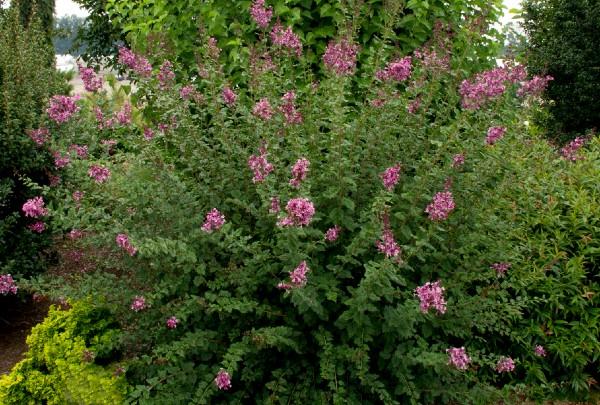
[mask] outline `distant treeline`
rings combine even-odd
[[[85,18],[74,15],[69,16],[63,16],[55,19],[54,29],[53,42],[55,48],[56,54],[71,54],[75,56],[78,56],[85,51],[85,45],[77,42],[77,32],[85,23]]]

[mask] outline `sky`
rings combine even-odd
[[[70,15],[74,14],[80,16],[86,16],[87,12],[79,7],[78,5],[71,0],[56,0],[56,16]],[[521,0],[503,0],[504,4],[507,8],[506,13],[508,9],[515,8],[519,8],[520,6]],[[511,16],[506,14],[502,20],[502,23],[506,23],[511,20]]]

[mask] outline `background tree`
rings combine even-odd
[[[554,77],[546,93],[549,106],[550,117],[545,124],[554,137],[570,138],[586,130],[600,127],[600,30],[598,29],[600,20],[600,0],[525,0],[523,4],[524,18],[523,24],[529,40],[527,63],[531,74],[546,73]]]
[[[86,28],[84,26],[85,22],[85,18],[79,17],[75,15],[65,16],[56,19],[53,41],[56,53],[59,54],[66,54],[68,53],[79,56],[86,49],[85,45],[77,41],[77,35],[79,31]]]

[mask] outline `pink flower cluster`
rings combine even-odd
[[[297,288],[305,286],[307,282],[307,274],[310,270],[307,265],[306,261],[302,261],[294,270],[290,272],[290,283],[280,282],[277,286],[278,289],[288,290],[292,288]]]
[[[540,345],[536,345],[534,349],[534,354],[539,357],[544,357],[548,354],[547,353],[544,347]]]
[[[230,107],[234,105],[237,99],[237,96],[230,87],[224,87],[222,91],[222,97],[225,104]]]
[[[166,324],[167,328],[172,329],[176,329],[179,322],[179,321],[175,316],[171,316],[166,320]]]
[[[50,100],[50,106],[46,111],[50,119],[59,124],[66,122],[70,119],[72,115],[79,111],[79,107],[76,105],[76,101],[81,97],[77,96],[70,97],[62,95],[54,95]]]
[[[490,127],[487,132],[486,140],[486,144],[491,145],[493,145],[498,141],[503,138],[507,130],[505,127]]]
[[[308,159],[304,158],[299,158],[291,169],[292,179],[288,182],[292,187],[297,188],[300,186],[301,182],[305,180],[306,177],[309,170],[310,163]]]
[[[173,65],[169,60],[165,60],[160,67],[158,75],[159,85],[160,89],[165,90],[173,84],[175,78],[175,74],[173,71]]]
[[[130,68],[139,75],[143,77],[150,77],[152,73],[152,67],[147,58],[141,56],[134,53],[129,49],[125,47],[121,46],[119,49],[119,55],[118,62]]]
[[[180,96],[183,100],[187,100],[191,98],[195,91],[194,87],[191,85],[185,85],[187,86],[183,86],[180,90]]]
[[[56,168],[63,168],[69,165],[70,163],[70,157],[67,155],[62,155],[58,152],[54,152],[54,163]]]
[[[222,369],[221,368],[217,374],[214,380],[215,384],[219,390],[227,390],[231,388],[232,387],[231,382],[231,378],[230,374],[226,371]]]
[[[118,123],[123,126],[127,126],[131,124],[132,120],[132,108],[131,103],[127,102],[122,106],[121,110],[118,111],[115,116]]]
[[[401,251],[400,247],[395,240],[392,232],[388,214],[383,214],[383,230],[381,240],[377,241],[376,245],[379,251],[389,258],[396,257],[400,255]]]
[[[496,367],[496,371],[500,373],[509,372],[513,371],[515,367],[514,361],[512,358],[508,357],[502,357],[497,363]]]
[[[325,240],[329,242],[332,242],[337,240],[339,236],[341,229],[338,225],[335,225],[335,226],[328,229],[325,234]]]
[[[584,159],[584,156],[579,155],[579,151],[585,144],[586,138],[582,137],[578,137],[573,140],[567,145],[561,148],[560,152],[563,158],[569,161],[575,161]]]
[[[273,7],[265,7],[265,0],[256,0],[251,4],[250,14],[253,19],[259,27],[263,29],[267,28],[269,24],[273,14]]]
[[[88,156],[88,146],[86,145],[81,145],[73,144],[69,146],[69,151],[71,152],[75,152],[78,157],[82,159],[86,159]]]
[[[78,67],[80,76],[84,84],[85,91],[94,92],[102,88],[103,84],[102,78],[96,74],[93,68],[88,67],[84,67],[82,64],[78,63]]]
[[[201,227],[202,231],[209,233],[215,230],[219,230],[225,223],[225,219],[224,215],[219,212],[215,207],[206,214],[205,221]]]
[[[465,155],[463,154],[455,154],[453,157],[453,162],[452,166],[453,168],[457,168],[465,164]]]
[[[48,214],[48,209],[44,208],[44,204],[43,198],[38,196],[28,200],[24,203],[22,207],[22,211],[24,212],[26,217],[30,217],[37,218],[41,216],[44,216]]]
[[[263,120],[267,121],[271,119],[273,115],[273,111],[270,103],[267,98],[262,98],[254,105],[253,110],[253,114]]]
[[[92,178],[98,183],[102,183],[106,181],[107,181],[111,174],[109,169],[105,167],[98,165],[91,165],[88,171],[88,175]]]
[[[126,251],[130,256],[134,256],[137,252],[137,250],[130,242],[127,235],[125,234],[118,234],[116,237],[116,241],[117,245]]]
[[[517,95],[521,97],[525,97],[527,95],[539,96],[543,93],[547,86],[550,81],[554,80],[553,76],[548,75],[544,77],[538,76],[534,76],[531,80],[523,82],[520,87],[517,91]]]
[[[429,309],[433,308],[440,314],[444,314],[446,311],[446,302],[443,295],[445,290],[442,286],[439,280],[433,283],[428,282],[421,286],[416,288],[415,292],[420,301],[420,309],[422,313],[428,313]]]
[[[376,78],[383,81],[403,81],[409,78],[411,74],[412,68],[412,59],[409,55],[405,57],[389,63],[385,68],[376,72]]]
[[[354,44],[346,39],[341,39],[341,40],[329,42],[323,56],[323,62],[326,68],[339,76],[346,76],[351,75],[354,73],[356,66],[357,56],[359,49],[358,45]]]
[[[478,109],[489,101],[502,95],[506,90],[506,82],[514,82],[519,76],[512,75],[510,70],[503,68],[496,68],[491,70],[485,71],[477,74],[473,80],[464,80],[460,86],[460,93],[462,97],[462,105],[464,109],[474,110]]]
[[[263,182],[266,178],[274,169],[273,165],[267,161],[267,152],[265,147],[261,147],[259,150],[259,156],[251,155],[248,160],[248,164],[249,168],[253,171],[254,175],[252,180],[254,183],[258,183]]]
[[[429,219],[433,221],[437,221],[446,220],[451,212],[455,209],[455,205],[451,191],[445,191],[443,192],[439,192],[435,194],[431,203],[426,207],[425,212],[429,215]]]
[[[18,290],[18,288],[10,274],[2,274],[4,275],[0,275],[0,295],[16,294]]]
[[[145,140],[149,141],[153,139],[155,135],[155,133],[153,129],[149,127],[145,127],[143,131],[143,136]]]
[[[136,312],[143,311],[146,307],[146,302],[144,297],[142,296],[135,296],[130,306],[130,309]]]
[[[429,49],[414,50],[414,56],[421,61],[421,66],[426,69],[433,72],[441,72],[450,70],[450,56],[449,52],[439,53],[435,50]]]
[[[407,110],[410,114],[416,114],[416,113],[419,109],[421,106],[421,99],[422,98],[418,97],[415,99],[408,105]]]
[[[68,235],[70,239],[75,240],[83,237],[84,235],[83,231],[82,231],[78,229],[72,229],[69,233]]]
[[[42,221],[36,221],[36,222],[27,226],[31,231],[38,233],[42,233],[46,228],[45,223]]]
[[[286,211],[288,215],[278,221],[278,225],[283,227],[292,226],[305,226],[310,224],[315,213],[315,209],[313,204],[308,198],[294,198],[289,200],[286,206]]]
[[[282,25],[278,22],[273,28],[270,34],[271,39],[273,44],[288,49],[294,53],[299,57],[302,53],[302,44],[298,36],[293,32],[291,26],[284,30]]]
[[[31,130],[27,131],[28,136],[39,146],[43,145],[43,144],[49,140],[50,134],[48,129],[44,127],[33,130]]]
[[[468,366],[472,359],[468,356],[464,347],[459,348],[450,348],[446,350],[449,356],[448,364],[453,366],[460,370],[467,370]]]
[[[392,191],[395,186],[399,180],[400,173],[401,169],[401,164],[396,164],[395,166],[387,168],[384,172],[380,174],[384,186],[388,191]]]
[[[489,267],[493,270],[495,270],[498,276],[504,276],[511,266],[511,263],[505,262],[497,262],[499,263],[494,263]]]
[[[303,122],[303,118],[301,113],[296,109],[295,103],[296,95],[294,91],[289,91],[283,95],[281,99],[283,103],[279,108],[279,109],[284,116],[286,123],[290,125],[295,124],[299,124]]]
[[[272,197],[270,201],[270,207],[269,212],[275,214],[275,213],[279,213],[281,210],[279,197]]]

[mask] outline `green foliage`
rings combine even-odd
[[[554,81],[550,82],[546,95],[550,116],[548,120],[541,121],[548,128],[549,136],[560,139],[572,138],[590,129],[600,127],[600,42],[600,32],[597,25],[600,20],[600,2],[596,0],[526,0],[523,4],[524,27],[528,37],[528,66],[532,74],[547,73],[554,77]]]
[[[40,29],[46,34],[46,38],[49,40],[52,34],[54,18],[55,0],[14,0],[13,2],[15,7],[18,8],[20,21],[23,26],[26,26],[30,24],[32,20],[39,19]]]
[[[26,29],[19,23],[18,10],[12,7],[0,10],[0,97],[2,101],[0,105],[0,170],[0,274],[9,273],[19,275],[39,271],[43,264],[38,255],[48,241],[47,237],[34,234],[26,228],[27,222],[20,212],[21,206],[26,200],[40,192],[32,189],[36,183],[47,183],[47,171],[51,161],[50,153],[38,149],[26,133],[27,130],[38,128],[42,121],[49,96],[60,90],[54,65],[46,65],[44,61],[55,59],[53,49],[48,44],[38,24],[34,19]]]
[[[432,37],[437,22],[452,30],[458,53],[469,53],[472,63],[464,66],[474,72],[487,64],[498,52],[497,42],[498,32],[494,30],[488,31],[488,36],[474,36],[472,31],[485,30],[501,16],[501,1],[463,0],[448,2],[440,0],[426,1],[415,0],[405,1],[373,0],[364,1],[312,0],[269,0],[266,5],[273,7],[274,12],[273,21],[280,20],[284,26],[291,26],[300,35],[304,48],[305,57],[314,71],[319,69],[320,59],[328,42],[341,36],[353,36],[363,49],[361,61],[376,57],[384,37],[391,39],[403,54],[413,51]],[[254,49],[243,45],[251,42],[258,28],[251,18],[249,12],[252,1],[213,0],[200,2],[190,2],[186,0],[142,0],[134,2],[121,0],[107,0],[105,8],[101,10],[94,9],[98,16],[107,14],[116,29],[122,31],[129,43],[152,56],[154,62],[167,56],[180,64],[188,74],[198,74],[198,47],[209,37],[215,37],[224,52],[225,68],[229,76],[237,82],[244,82],[240,69],[251,56]]]
[[[106,367],[93,363],[104,362],[111,357],[116,332],[110,314],[86,302],[78,302],[67,311],[51,307],[48,315],[44,322],[34,327],[27,341],[29,348],[24,360],[18,363],[9,374],[0,378],[0,403],[7,405],[40,404],[56,405],[69,403],[86,404],[119,404],[123,402],[127,387],[123,376],[115,376],[113,372]]]

